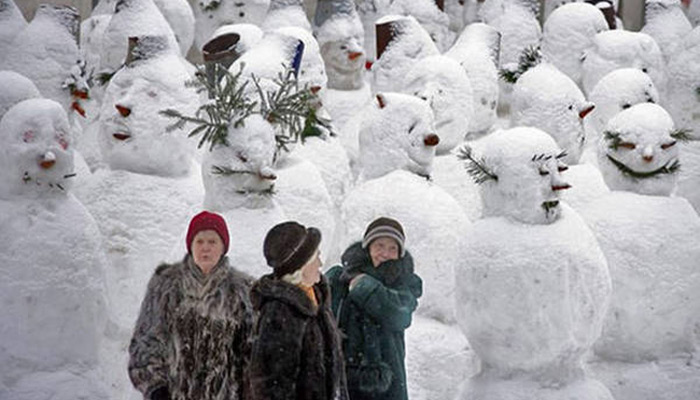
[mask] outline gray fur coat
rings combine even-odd
[[[180,263],[159,266],[150,280],[129,348],[129,375],[135,387],[148,399],[152,392],[164,386],[169,390],[172,400],[237,400],[247,398],[248,387],[246,373],[248,366],[253,319],[249,291],[252,281],[250,277],[230,267],[226,256],[205,276],[189,255]]]

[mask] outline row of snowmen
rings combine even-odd
[[[301,1],[202,1],[190,6],[183,1],[103,0],[81,25],[74,9],[44,5],[28,25],[11,0],[0,0],[0,50],[9,56],[0,62],[2,95],[2,200],[3,307],[3,342],[1,398],[137,398],[126,378],[126,347],[149,276],[158,263],[180,258],[186,220],[202,207],[222,213],[229,222],[232,240],[231,264],[257,277],[267,272],[260,250],[265,232],[274,224],[290,218],[322,229],[325,261],[332,264],[373,218],[384,214],[402,221],[426,291],[406,339],[409,389],[413,398],[516,399],[691,399],[700,396],[696,354],[700,278],[695,261],[700,254],[698,206],[700,154],[688,130],[698,128],[700,37],[674,1],[649,1],[643,33],[626,31],[604,12],[616,4],[572,3],[549,10],[542,29],[529,1],[445,2],[444,11],[431,1],[319,1],[312,25]],[[193,42],[208,67],[221,64],[246,83],[245,94],[260,104],[239,123],[224,128],[225,144],[197,143],[202,134],[188,138],[192,125],[175,125],[159,112],[169,108],[199,119],[202,104],[218,112],[217,97],[190,87],[196,68],[184,58]],[[320,99],[315,115],[324,122],[319,136],[281,145],[283,125],[269,117],[270,99],[260,94],[277,89],[283,65],[295,67],[297,79]]]

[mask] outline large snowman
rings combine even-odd
[[[593,234],[578,214],[560,201],[560,191],[570,188],[560,173],[567,168],[562,159],[563,153],[550,136],[536,128],[518,127],[495,132],[470,147],[462,147],[461,155],[476,182],[480,182],[484,208],[484,218],[474,223],[467,232],[456,272],[458,322],[481,361],[481,371],[465,383],[460,398],[485,400],[546,399],[613,399],[607,389],[600,383],[587,377],[583,367],[584,356],[600,334],[611,290],[610,277],[604,256]]]
[[[94,219],[69,190],[74,174],[72,141],[67,116],[60,104],[48,99],[30,99],[13,106],[0,121],[0,134],[3,144],[0,154],[0,261],[2,278],[0,282],[0,335],[3,339],[0,345],[0,398],[26,400],[44,398],[60,399],[91,398],[107,398],[100,363],[101,341],[105,333],[106,311],[105,275],[106,260],[101,241],[101,236]]]
[[[581,213],[596,235],[607,258],[613,282],[613,293],[603,332],[594,349],[600,360],[594,370],[619,399],[696,399],[700,394],[700,382],[697,363],[690,361],[697,348],[696,337],[700,307],[700,271],[697,267],[700,250],[697,239],[700,235],[700,218],[684,198],[670,197],[678,175],[680,141],[675,138],[674,124],[667,112],[657,104],[641,103],[621,112],[610,120],[598,148],[599,166],[608,185],[613,191],[608,195],[590,204]]]

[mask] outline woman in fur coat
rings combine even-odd
[[[295,222],[287,222],[276,225],[268,233],[264,242],[264,252],[268,265],[272,267],[274,272],[262,277],[252,286],[251,299],[255,309],[258,313],[253,346],[250,377],[253,400],[347,400],[343,360],[341,353],[338,332],[330,306],[330,292],[327,284],[320,274],[319,244],[322,236],[316,228],[307,228]]]
[[[404,247],[404,233],[399,221],[383,217],[375,220],[367,228],[363,240],[352,245],[344,252],[341,265],[335,266],[327,272],[333,298],[332,308],[338,319],[338,324],[344,335],[343,347],[346,363],[349,395],[351,400],[408,400],[406,383],[404,331],[411,325],[413,311],[417,308],[417,299],[422,295],[422,281],[414,272],[413,259]]]
[[[236,400],[248,398],[247,374],[252,328],[252,308],[248,294],[253,279],[229,266],[226,254],[228,250],[229,236],[225,221],[220,215],[203,211],[191,220],[186,238],[187,254],[180,263],[159,266],[150,280],[129,348],[130,357],[128,371],[133,384],[148,400]]]

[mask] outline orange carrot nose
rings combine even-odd
[[[348,57],[350,60],[354,60],[358,58],[363,55],[363,52],[351,52],[348,55]]]
[[[321,86],[312,86],[310,89],[310,91],[313,93],[311,94],[316,94],[321,90]]]
[[[113,137],[121,141],[123,141],[129,139],[131,135],[130,135],[126,133],[115,133],[114,132]]]
[[[55,160],[45,160],[40,162],[40,166],[44,169],[50,169],[55,164]]]
[[[583,119],[587,115],[596,107],[594,105],[590,105],[587,107],[579,112],[579,118]]]
[[[565,190],[571,188],[571,185],[569,184],[563,184],[559,185],[553,185],[552,188],[553,191]]]
[[[439,137],[435,134],[431,134],[427,136],[426,136],[424,140],[424,144],[427,146],[435,146],[439,144]]]
[[[645,162],[652,162],[653,160],[653,155],[645,155],[642,157]]]
[[[122,115],[123,117],[127,117],[130,115],[131,111],[131,109],[127,107],[117,104],[115,107],[121,116]]]

